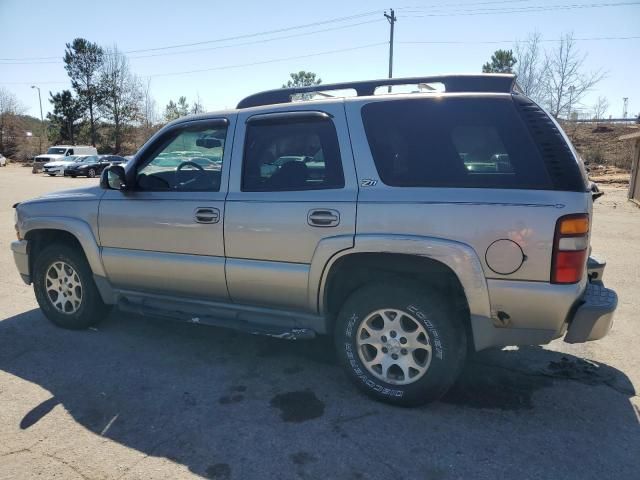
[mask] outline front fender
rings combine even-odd
[[[387,253],[424,256],[437,261],[447,266],[455,273],[465,293],[471,316],[490,318],[491,314],[489,295],[487,284],[479,258],[473,249],[464,243],[431,237],[406,235],[365,234],[356,236],[353,248],[342,249],[330,258],[322,270],[320,284],[313,286],[317,295],[318,308],[321,313],[325,313],[325,297],[324,293],[328,276],[333,264],[345,255],[360,253]],[[315,269],[312,263],[312,271]]]
[[[27,236],[30,231],[41,230],[59,230],[67,232],[73,235],[78,240],[84,251],[85,255],[94,275],[102,277],[107,277],[102,263],[98,243],[89,224],[76,218],[66,217],[48,217],[30,217],[23,219],[20,225],[20,229],[23,239]]]

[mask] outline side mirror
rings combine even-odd
[[[126,189],[126,181],[125,172],[124,168],[120,165],[111,165],[104,169],[101,176],[100,181],[100,185],[102,189],[122,190]]]
[[[597,200],[599,198],[604,195],[605,192],[601,191],[595,182],[591,182],[590,185],[590,189],[593,201]]]
[[[209,149],[220,147],[222,146],[222,142],[218,139],[210,137],[202,137],[204,138],[200,138],[196,139],[196,146],[204,148]]]

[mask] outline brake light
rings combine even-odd
[[[589,218],[587,214],[576,214],[564,216],[558,219],[555,232],[551,274],[551,283],[562,284],[567,284],[576,283],[580,281],[584,273],[588,255],[588,248]]]

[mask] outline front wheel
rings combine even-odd
[[[53,177],[57,175],[54,173],[48,173],[48,175]]]
[[[338,316],[335,333],[337,354],[352,381],[368,395],[388,403],[404,406],[414,406],[437,400],[444,395],[458,377],[465,361],[467,340],[462,321],[445,299],[435,291],[427,291],[424,286],[409,282],[397,281],[392,284],[373,284],[364,286],[352,294],[344,304]]]
[[[93,280],[91,269],[86,259],[82,253],[64,244],[57,243],[46,247],[36,256],[34,264],[34,276],[33,281],[36,298],[40,307],[47,318],[60,327],[71,329],[80,329],[89,327],[97,323],[108,313],[109,309],[103,302]]]

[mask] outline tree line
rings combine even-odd
[[[191,102],[184,95],[169,101],[160,114],[151,92],[150,81],[143,81],[131,71],[127,57],[116,46],[104,47],[83,38],[77,38],[66,44],[63,58],[65,69],[71,81],[71,88],[48,94],[53,111],[47,115],[47,140],[51,143],[92,144],[102,153],[132,153],[164,123],[189,114],[203,113],[205,109],[199,95]],[[586,54],[579,51],[572,34],[565,34],[554,47],[543,49],[540,33],[533,33],[524,41],[516,43],[513,49],[496,51],[482,67],[483,72],[515,73],[521,90],[544,107],[557,118],[574,117],[585,96],[607,75],[602,70],[587,71],[585,67]],[[39,131],[33,124],[36,120],[23,114],[25,109],[10,92],[0,87],[0,152],[9,157],[30,157],[34,152],[33,142],[24,139],[24,130],[31,129],[35,135]],[[300,71],[289,74],[290,78],[281,87],[316,85],[323,81],[314,72]],[[591,108],[594,118],[603,118],[608,109],[608,100],[600,96]],[[298,95],[299,99],[305,99],[311,95]]]
[[[76,38],[71,43],[67,43],[63,59],[65,69],[70,79],[72,89],[50,94],[49,100],[54,110],[47,115],[49,140],[54,143],[87,143],[113,153],[122,153],[124,143],[134,131],[134,127],[144,124],[148,110],[145,102],[152,101],[141,80],[131,72],[128,59],[116,46],[104,47],[82,38]]]

